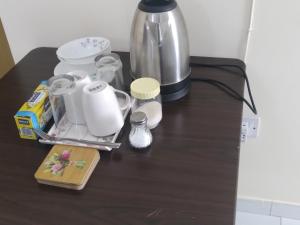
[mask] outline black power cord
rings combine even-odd
[[[222,69],[230,67],[238,68],[241,72],[242,77],[245,79],[247,88],[249,95],[250,101],[251,103],[247,100],[245,98],[232,88],[226,84],[217,80],[212,79],[200,78],[191,78],[191,81],[198,82],[204,82],[217,87],[219,88],[228,94],[232,97],[245,103],[256,116],[258,112],[255,105],[251,89],[249,80],[246,71],[240,66],[232,64],[210,64],[196,63],[192,63],[189,65],[196,67],[206,67],[213,68]]]

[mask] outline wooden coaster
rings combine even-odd
[[[36,180],[40,183],[65,188],[77,190],[82,190],[85,186],[88,180],[95,168],[100,159],[100,155],[97,149],[88,148],[60,145],[55,145],[51,150],[47,156],[34,175]]]

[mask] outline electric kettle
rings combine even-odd
[[[183,97],[189,92],[190,86],[190,78],[191,69],[189,65],[189,44],[187,31],[184,19],[179,7],[175,0],[141,0],[136,11],[132,25],[130,43],[131,74],[134,79],[142,77],[152,77],[159,81],[161,85],[161,93],[163,101],[174,101]]]

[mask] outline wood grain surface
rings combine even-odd
[[[85,189],[81,192],[40,185],[34,178],[35,172],[52,147],[33,141],[20,139],[14,121],[13,116],[24,102],[28,99],[39,82],[52,76],[57,61],[54,48],[39,48],[32,51],[11,70],[0,82],[0,224],[6,225],[84,225],[140,225],[144,224],[153,225],[234,225],[239,156],[239,142],[242,111],[242,103],[225,94],[217,88],[204,83],[193,83],[190,94],[181,100],[163,105],[163,121],[153,132],[154,142],[150,149],[144,152],[137,152],[131,149],[128,142],[129,127],[128,120],[118,141],[123,143],[121,148],[112,152],[101,153],[101,159]],[[224,81],[243,94],[244,81],[234,69],[224,70],[208,68],[192,68],[192,76],[212,78]],[[192,57],[193,62],[204,62],[241,63],[239,60]],[[124,75],[129,78],[129,53],[120,53],[124,66]]]

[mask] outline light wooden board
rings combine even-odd
[[[89,178],[97,164],[100,158],[98,150],[90,148],[86,148],[70,146],[60,145],[55,145],[51,150],[34,175],[38,182],[43,183],[50,185],[65,187],[75,189],[79,189],[80,187],[84,187]],[[67,160],[69,162],[62,168],[64,169],[56,170],[62,166],[66,160],[62,160],[63,154],[64,152],[68,152],[69,156]]]

